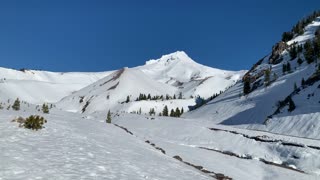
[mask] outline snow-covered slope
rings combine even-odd
[[[271,54],[264,58],[259,62],[246,74],[246,78],[250,79],[251,92],[247,95],[243,96],[243,82],[238,83],[216,98],[203,107],[185,115],[185,117],[192,118],[202,118],[211,119],[213,122],[228,125],[236,125],[242,127],[251,128],[284,134],[314,138],[320,138],[319,124],[320,116],[319,112],[320,106],[320,101],[319,97],[320,91],[319,87],[320,81],[315,81],[313,85],[301,86],[302,79],[308,80],[311,77],[318,77],[317,70],[319,65],[316,61],[312,63],[308,64],[304,56],[305,50],[298,54],[297,58],[291,60],[289,49],[293,46],[302,45],[308,40],[314,40],[315,36],[315,30],[320,28],[320,18],[318,18],[306,27],[304,34],[297,36],[291,41],[287,42],[288,47],[279,54],[278,63],[270,63]],[[280,113],[275,113],[279,106],[279,101],[283,101],[289,96],[291,96],[296,105],[296,109],[292,112],[288,112],[288,105],[280,109]],[[270,70],[270,85],[265,87],[264,83],[266,70]],[[282,72],[283,66],[289,63],[291,67],[291,72]],[[294,83],[301,91],[294,93]],[[300,57],[303,61],[301,65],[297,62]],[[296,42],[290,47],[293,42]]]
[[[166,83],[179,88],[179,89],[186,97],[199,95],[203,97],[207,98],[215,94],[225,90],[228,87],[232,85],[237,81],[240,80],[246,71],[229,71],[217,69],[205,66],[197,63],[190,58],[185,52],[181,51],[177,51],[177,52],[162,56],[160,59],[147,61],[145,65],[136,68],[140,70],[152,78],[162,83]]]
[[[90,85],[75,93],[65,98],[57,104],[60,108],[68,111],[92,113],[94,112],[111,110],[114,111],[137,112],[148,113],[151,108],[155,109],[156,114],[161,113],[165,105],[170,109],[183,108],[187,110],[189,105],[195,104],[193,97],[199,96],[207,98],[221,91],[232,85],[242,77],[245,71],[235,72],[225,71],[207,67],[196,63],[183,52],[177,52],[164,56],[158,60],[149,60],[146,65],[133,68],[126,68],[119,70],[99,81]],[[158,96],[163,96],[163,98],[159,98],[155,100],[150,100],[136,101],[140,94],[151,95],[151,97]],[[182,97],[179,99],[173,99],[174,96],[178,97],[180,93]],[[166,94],[173,98],[166,99]],[[126,102],[128,95],[130,100]]]
[[[44,71],[27,70],[21,71],[14,70],[12,69],[0,68],[0,97],[1,101],[5,101],[8,99],[13,99],[20,98],[20,99],[31,103],[38,104],[46,102],[54,103],[60,100],[64,97],[94,82],[110,74],[112,72],[90,73],[59,73]]]
[[[78,112],[82,112],[91,113],[95,111],[105,111],[109,109],[122,111],[126,111],[124,104],[128,96],[130,97],[131,101],[135,101],[139,94],[151,94],[152,96],[161,95],[165,96],[167,94],[173,95],[176,91],[176,88],[166,84],[160,83],[152,79],[145,75],[142,71],[135,69],[124,68],[115,72],[108,76],[86,87],[69,96],[62,99],[57,105],[58,107],[68,111]]]

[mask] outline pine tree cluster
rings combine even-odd
[[[292,29],[292,30],[288,32],[284,32],[282,35],[282,41],[287,42],[291,40],[297,35],[302,35],[304,32],[304,28],[318,17],[320,16],[320,11],[314,11],[312,15],[310,15],[305,18],[304,18],[297,23]]]
[[[164,116],[176,117],[180,117],[184,112],[183,106],[181,109],[181,111],[178,107],[174,110],[175,109],[171,109],[170,114],[169,113],[168,107],[166,106],[165,106],[161,114],[158,114]]]
[[[282,67],[282,71],[284,75],[286,72],[289,72],[290,74],[291,70],[291,65],[288,61],[287,63],[284,63]]]

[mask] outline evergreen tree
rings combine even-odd
[[[111,117],[111,113],[109,109],[107,116],[106,123],[111,123],[112,118]]]
[[[291,40],[294,36],[295,35],[291,32],[284,32],[282,35],[282,41],[286,42]]]
[[[141,115],[142,113],[141,107],[140,106],[138,113],[139,114]]]
[[[176,99],[176,95],[174,93],[173,99]]]
[[[289,95],[288,103],[289,101],[289,106],[288,111],[291,112],[296,108],[295,104],[291,97]]]
[[[283,74],[285,74],[287,70],[287,65],[285,64],[282,65],[282,70]]]
[[[42,109],[43,113],[49,114],[47,113],[49,113],[49,109],[48,105],[44,103],[42,106]]]
[[[308,40],[304,45],[305,53],[304,51],[304,56],[307,61],[308,64],[312,63],[313,61],[314,63],[314,50],[312,46],[312,44],[310,40]]]
[[[149,112],[150,117],[151,115],[155,115],[155,111],[154,108],[151,108]]]
[[[270,70],[268,69],[266,70],[265,71],[265,76],[264,74],[265,80],[264,78],[265,86],[268,86],[270,83]]]
[[[20,101],[18,97],[14,102],[13,106],[12,104],[12,109],[16,111],[19,111],[20,109]]]
[[[128,94],[126,101],[126,103],[129,103],[130,102],[130,98]]]
[[[175,111],[175,115],[176,117],[180,117],[181,115],[181,113],[178,107],[177,107]]]
[[[287,67],[287,71],[290,72],[291,72],[291,65],[288,61],[286,67]]]
[[[305,79],[303,78],[302,77],[301,84],[302,87],[305,86]]]
[[[182,99],[183,97],[182,92],[179,92],[179,94],[178,99]]]
[[[163,110],[162,113],[163,116],[168,116],[168,109],[167,105],[165,105]]]
[[[181,116],[184,112],[184,110],[182,106],[181,111]]]
[[[250,80],[251,79],[247,78],[244,80],[243,93],[245,95],[249,94],[251,90]]]
[[[298,88],[296,83],[294,83],[294,90],[295,92]]]
[[[170,117],[175,117],[176,115],[175,116],[175,111],[172,109],[171,108]]]
[[[303,62],[303,60],[299,57],[297,61],[297,62],[300,66]]]
[[[292,61],[294,59],[297,57],[297,49],[295,46],[293,47],[289,50],[289,53]]]
[[[151,100],[151,96],[152,95],[148,94],[147,99],[150,100]]]

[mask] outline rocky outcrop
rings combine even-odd
[[[269,59],[269,63],[272,64],[277,64],[281,62],[282,61],[280,57],[281,53],[288,48],[288,46],[285,42],[281,41],[279,42],[275,45],[274,45],[272,49],[272,53]]]

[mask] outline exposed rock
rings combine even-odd
[[[274,45],[272,49],[272,53],[269,59],[269,63],[272,64],[277,64],[281,62],[282,61],[280,57],[281,53],[288,48],[288,46],[285,42],[281,41],[279,42],[275,45]]]

